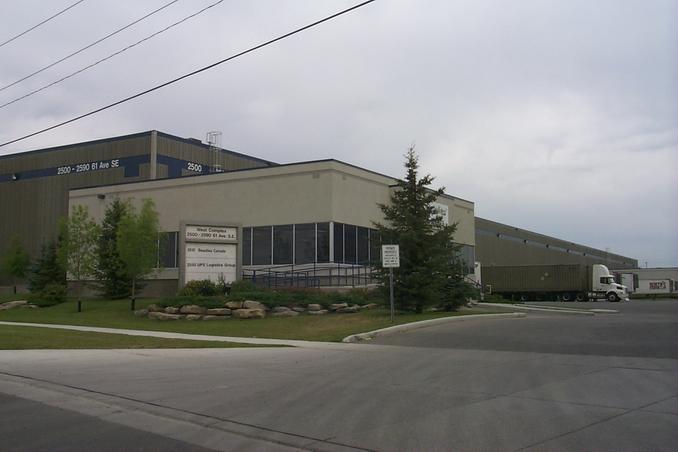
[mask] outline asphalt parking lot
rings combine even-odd
[[[675,345],[678,304],[674,301],[613,305],[623,312],[604,316],[582,316],[567,314],[528,314],[527,318],[469,320],[383,337],[373,343],[316,345],[271,349],[0,351],[0,402],[0,418],[16,421],[0,423],[0,437],[15,450],[91,450],[97,432],[101,432],[98,450],[156,450],[173,449],[252,450],[519,451],[595,450],[600,451],[674,451],[678,446],[678,361],[670,350]],[[32,411],[39,422],[39,434],[30,434],[33,423],[26,425]],[[64,427],[64,419],[72,419],[88,431]]]
[[[573,354],[577,355],[630,356],[678,359],[678,300],[634,300],[629,302],[609,303],[605,302],[571,303],[531,302],[532,306],[552,306],[560,308],[618,310],[620,314],[608,314],[592,316],[569,315],[539,312],[530,312],[527,318],[515,322],[500,320],[486,320],[482,324],[462,323],[452,328],[445,326],[433,327],[402,334],[377,338],[374,343],[414,347],[426,347]]]

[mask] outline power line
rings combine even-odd
[[[149,40],[156,36],[165,32],[174,27],[179,25],[184,22],[223,2],[225,0],[218,0],[218,1],[168,26],[136,42],[101,59],[57,80],[0,105],[0,109],[4,108],[10,105],[33,95],[70,78],[91,68]]]
[[[15,139],[0,144],[1,147],[17,142],[76,121],[129,101],[177,82],[217,66],[234,59],[252,52],[281,40],[299,33],[352,11],[362,7],[375,1],[376,0],[368,0],[312,23],[257,45],[246,50],[179,77],[123,99],[68,120]]]
[[[0,92],[38,74],[72,57],[92,47],[117,34],[153,15],[170,6],[180,0],[173,0],[168,3],[136,20],[114,31],[86,46],[52,63],[5,86],[0,87]]]
[[[1,47],[9,43],[26,34],[42,25],[51,20],[62,14],[81,3],[86,0],[79,0],[64,9],[44,20],[36,25],[13,37],[1,43],[0,42],[0,47]]]

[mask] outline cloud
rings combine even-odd
[[[145,97],[58,130],[1,150],[0,154],[151,129],[200,138],[209,130],[223,130],[223,146],[279,162],[333,157],[395,176],[401,174],[402,156],[408,146],[415,142],[424,168],[450,193],[476,202],[477,215],[650,261],[650,265],[677,265],[678,259],[675,200],[678,160],[678,4],[669,0],[538,1],[379,1],[356,12]],[[348,1],[319,2],[297,1],[225,3],[186,24],[50,90],[0,112],[0,139],[7,139],[71,117],[200,67],[353,4]],[[124,1],[83,6],[12,47],[0,49],[0,58],[7,62],[0,71],[0,83],[31,71],[69,49],[75,48],[165,3]],[[21,88],[0,92],[0,100],[47,81],[144,36],[212,2],[179,2],[147,22],[60,67],[46,72]],[[2,28],[9,35],[34,19],[40,2],[33,0],[18,3],[14,20]]]

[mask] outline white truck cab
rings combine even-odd
[[[592,292],[589,296],[589,298],[605,298],[609,301],[614,302],[622,300],[629,301],[627,287],[623,285],[616,283],[613,275],[611,275],[609,270],[605,265],[597,264],[592,265]]]

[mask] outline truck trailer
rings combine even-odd
[[[564,264],[556,265],[502,266],[482,266],[482,286],[484,292],[498,294],[510,299],[524,301],[535,300],[584,301],[602,299],[606,299],[614,302],[622,300],[628,301],[628,294],[625,286],[617,283],[605,265]]]

